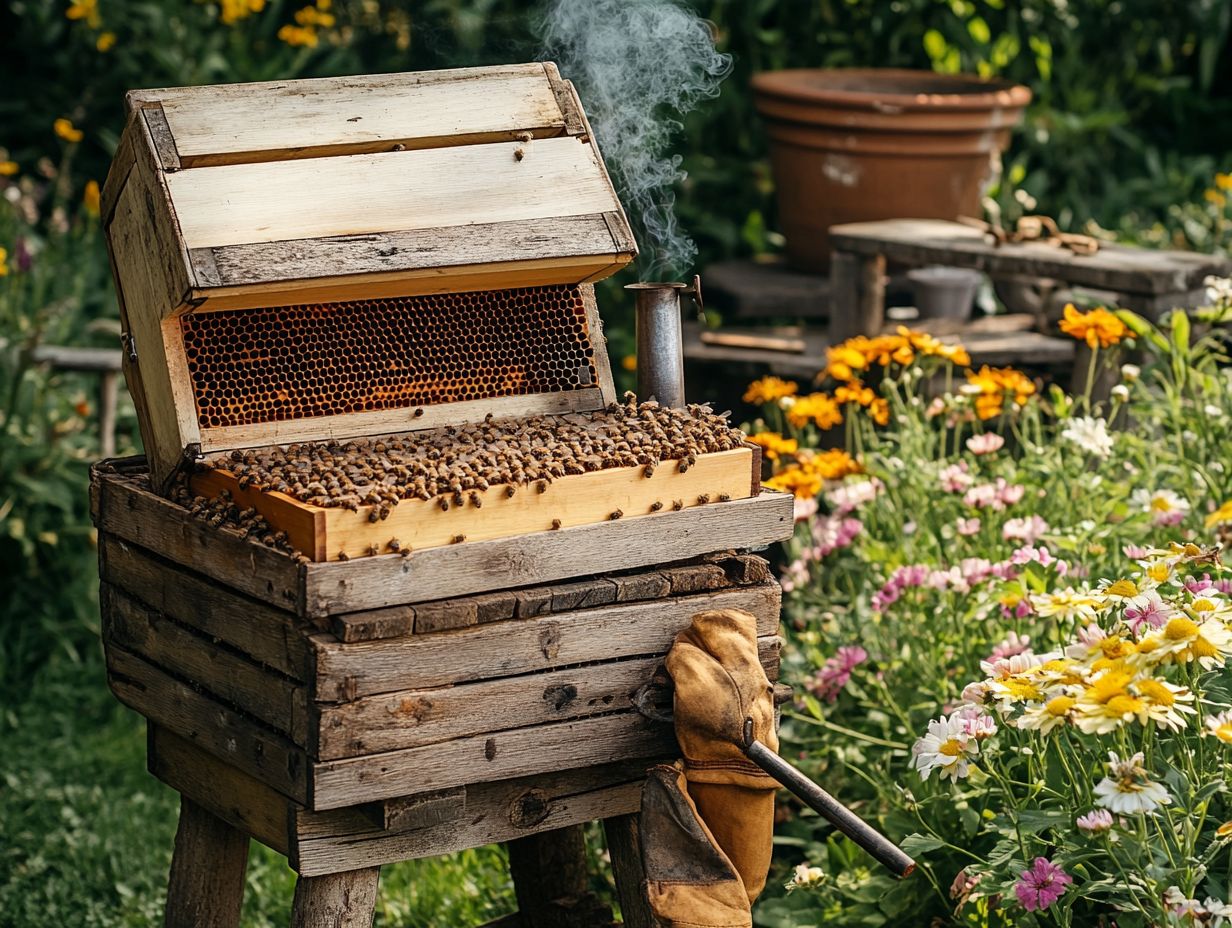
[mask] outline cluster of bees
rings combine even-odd
[[[432,500],[443,510],[464,506],[483,507],[482,492],[501,485],[507,498],[521,491],[542,493],[553,480],[610,468],[640,467],[647,478],[662,466],[683,474],[704,454],[740,448],[745,436],[707,406],[691,405],[682,409],[664,407],[653,401],[639,403],[630,392],[623,401],[592,413],[500,419],[489,416],[482,422],[377,438],[297,444],[232,452],[203,460],[198,467],[230,471],[241,488],[284,493],[305,504],[358,511],[365,506],[370,522],[382,521],[402,499]],[[281,547],[286,543],[250,510],[241,510],[229,499],[208,501],[183,490],[185,505],[210,521],[230,512],[225,521],[272,546]],[[621,518],[618,509],[609,518]]]
[[[172,489],[171,498],[188,510],[191,515],[215,527],[230,530],[250,539],[288,553],[305,562],[309,559],[291,546],[286,533],[275,529],[253,508],[242,508],[234,502],[229,491],[223,490],[217,497],[209,498],[193,494],[184,481],[180,479]]]

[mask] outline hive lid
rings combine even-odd
[[[128,95],[130,117],[104,190],[104,224],[109,227],[135,213],[157,226],[165,314],[181,311],[586,282],[606,277],[633,259],[636,247],[573,88],[550,62],[523,65],[325,79],[134,91]]]

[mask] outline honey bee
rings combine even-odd
[[[657,500],[651,504],[650,509],[651,512],[656,512],[660,511],[663,507],[663,502]]]
[[[674,500],[672,503],[672,507],[673,511],[681,511],[683,508],[683,500]]]
[[[620,519],[623,515],[623,510],[618,509],[609,514],[609,519],[613,521]]]
[[[466,534],[459,534],[454,536],[451,540],[451,544],[458,544],[463,543],[466,539]]]
[[[554,518],[551,523],[551,528],[556,531],[562,527],[562,520],[558,518]]]

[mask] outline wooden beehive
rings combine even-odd
[[[618,446],[656,411],[616,404],[591,282],[629,262],[636,250],[572,90],[549,64],[465,71],[139,92],[104,192],[105,223],[128,343],[125,372],[137,405],[148,459],[94,470],[91,508],[99,534],[104,643],[112,692],[150,721],[149,768],[201,812],[284,853],[308,879],[634,813],[646,765],[677,752],[671,728],[638,708],[675,637],[702,610],[737,607],[755,615],[763,664],[777,677],[779,588],[754,550],[791,534],[792,497],[760,489],[757,454],[726,431],[713,449],[659,448],[657,471]],[[251,461],[295,454],[305,446],[363,463],[397,448],[447,455],[463,435],[525,428],[549,439],[570,429],[609,429],[594,447],[612,458],[583,473],[555,472],[547,450],[522,476],[467,490],[464,504],[439,492],[397,502],[373,522],[376,505],[330,508],[248,480]],[[180,475],[203,497],[229,492],[234,508],[258,509],[303,557],[185,507]],[[215,467],[184,467],[204,455]]]
[[[484,420],[595,414],[616,400],[592,284],[631,261],[637,250],[574,91],[550,63],[339,79],[132,92],[130,116],[105,188],[103,211],[126,337],[126,375],[136,402],[155,489],[167,494],[186,464],[226,452],[423,431]],[[223,466],[192,479],[194,492],[211,497],[223,492],[259,512],[312,561],[384,552],[393,538],[413,539],[416,548],[561,528],[757,494],[759,469],[755,448],[723,445],[690,464],[688,477],[639,481],[633,462],[606,461],[598,473],[559,475],[547,493],[506,496],[503,487],[480,493],[471,509],[436,507],[431,499],[407,499],[376,519],[370,504],[348,512],[327,498],[304,500],[264,484],[251,491]],[[655,452],[673,461],[689,454],[678,447]],[[530,476],[507,476],[492,483],[535,483]]]

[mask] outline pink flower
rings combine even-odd
[[[942,489],[951,493],[961,493],[970,487],[974,482],[974,478],[969,474],[967,465],[964,460],[943,469],[938,476]]]
[[[822,559],[835,551],[850,545],[863,529],[862,522],[858,519],[849,517],[827,516],[819,519],[813,524],[813,537],[816,544],[815,554],[817,561]]]
[[[983,740],[996,734],[997,726],[993,717],[983,712],[978,705],[968,704],[963,706],[950,717],[962,720],[964,734],[977,740]]]
[[[1004,446],[1004,439],[996,433],[989,432],[968,438],[965,443],[967,448],[974,454],[981,455],[994,453]]]
[[[1127,559],[1135,561],[1145,559],[1149,553],[1150,549],[1144,546],[1138,545],[1126,544],[1122,550],[1123,554]]]
[[[1176,614],[1175,610],[1164,601],[1156,590],[1148,590],[1126,602],[1125,619],[1132,632],[1137,635],[1144,624],[1154,628],[1160,628]]]
[[[784,567],[781,573],[780,582],[783,592],[788,593],[808,586],[810,578],[809,567],[809,561],[803,556],[793,561]]]
[[[988,662],[993,662],[1029,651],[1030,643],[1030,636],[1021,636],[1012,630],[1005,639],[994,647],[988,658]]]
[[[1022,499],[1025,493],[1025,486],[1020,484],[1007,484],[1003,478],[998,478],[999,497],[1002,503],[1007,506],[1016,504]]]
[[[980,530],[981,526],[981,520],[978,516],[967,519],[959,518],[956,523],[956,531],[961,536],[969,536],[977,534]]]
[[[1015,885],[1015,893],[1019,901],[1028,912],[1046,909],[1056,902],[1064,894],[1066,887],[1072,883],[1072,878],[1057,865],[1042,857],[1037,857],[1029,869],[1022,872],[1018,881]]]
[[[970,899],[971,895],[978,886],[982,877],[981,874],[971,874],[964,868],[958,872],[950,888],[950,897],[956,901],[956,911],[961,909]]]
[[[793,504],[794,508],[794,518],[795,522],[800,522],[805,521],[812,517],[818,510],[818,501],[814,498],[802,498],[796,497]]]
[[[1076,826],[1087,835],[1097,835],[1110,829],[1113,824],[1113,817],[1110,811],[1106,809],[1096,809],[1076,819]]]
[[[841,646],[834,656],[826,660],[822,667],[810,680],[807,685],[809,691],[818,698],[833,703],[849,681],[853,670],[868,659],[868,654],[861,646]]]
[[[1028,545],[1034,545],[1039,538],[1050,530],[1050,526],[1039,516],[1034,514],[1028,517],[1007,520],[1002,527],[1002,537],[1007,540],[1016,540],[1021,541]]]
[[[964,501],[967,505],[977,508],[989,508],[999,511],[1020,501],[1025,493],[1025,486],[1018,484],[1010,484],[1003,478],[998,477],[995,483],[982,484],[971,486],[964,495]]]
[[[845,515],[863,504],[876,498],[884,488],[884,484],[876,476],[868,479],[845,483],[827,492],[826,497],[833,509],[840,515]]]

